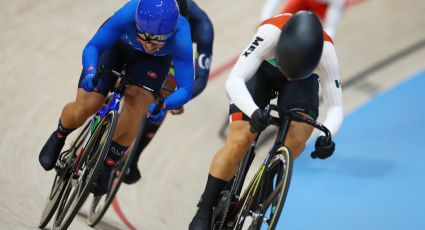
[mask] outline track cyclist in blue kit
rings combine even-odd
[[[214,34],[212,23],[207,14],[194,2],[190,0],[177,0],[180,10],[180,14],[188,19],[191,29],[192,42],[196,44],[195,71],[195,78],[193,88],[193,93],[192,98],[198,96],[206,87],[210,70],[213,46]],[[138,181],[142,177],[138,168],[138,160],[142,152],[152,139],[159,128],[162,124],[162,120],[157,122],[148,122],[146,123],[143,131],[142,138],[138,146],[134,146],[137,148],[137,154],[132,163],[126,176],[123,181],[128,184],[132,184]],[[165,97],[175,86],[174,77],[171,70],[163,89],[162,93]],[[173,115],[183,113],[183,107],[170,111]]]
[[[85,47],[82,55],[83,63],[83,70],[79,82],[75,101],[66,104],[62,111],[57,129],[51,135],[41,151],[39,157],[40,163],[45,170],[51,170],[55,164],[67,137],[73,130],[79,127],[102,106],[109,91],[114,85],[116,78],[111,74],[103,72],[100,79],[96,85],[92,81],[99,67],[103,66],[108,69],[120,72],[125,65],[126,75],[131,77],[137,82],[155,91],[159,92],[167,76],[171,63],[173,63],[175,72],[176,90],[166,98],[163,106],[158,114],[148,117],[156,121],[163,119],[167,110],[173,110],[181,107],[192,98],[192,94],[194,73],[192,45],[189,22],[179,14],[179,9],[175,0],[132,0],[127,3],[108,19],[103,24]],[[125,99],[122,111],[119,117],[118,124],[105,163],[104,171],[98,180],[97,185],[92,192],[96,195],[101,195],[107,192],[109,179],[113,166],[121,157],[135,137],[139,129],[141,120],[146,113],[153,114],[154,104],[154,96],[149,92],[139,87],[130,85],[125,92]]]

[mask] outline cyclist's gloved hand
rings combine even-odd
[[[153,124],[159,124],[164,120],[166,112],[164,110],[164,106],[161,108],[157,114],[154,114],[154,110],[157,104],[156,103],[152,103],[147,112],[146,116],[149,122]]]
[[[262,131],[270,124],[271,120],[270,114],[260,109],[256,109],[251,116],[250,122],[251,128],[250,126],[250,130],[252,133],[256,133]]]
[[[184,107],[182,106],[176,109],[172,110],[170,110],[170,111],[172,115],[179,115],[183,113],[184,111]]]
[[[316,158],[325,159],[331,156],[333,153],[335,149],[335,143],[329,138],[325,136],[321,136],[317,138],[315,145],[315,150],[311,153],[311,157],[314,159]]]
[[[93,80],[96,74],[96,71],[94,70],[91,70],[87,71],[85,76],[83,80],[82,80],[80,84],[83,89],[87,92],[93,92],[96,86],[95,84],[94,86]]]

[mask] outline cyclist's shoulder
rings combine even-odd
[[[334,44],[332,37],[326,32],[324,30],[323,34],[324,38],[324,42],[331,42],[329,43]]]
[[[128,2],[116,11],[111,17],[109,21],[112,23],[124,25],[130,23],[134,23],[135,21],[135,14],[138,2],[137,0],[132,0]]]
[[[264,26],[267,25],[271,25],[280,29],[281,30],[286,25],[287,21],[291,18],[292,14],[290,13],[282,13],[284,14],[279,14],[271,18],[267,19],[260,24],[260,27],[263,27],[263,31],[265,29]],[[333,40],[332,38],[327,32],[323,31],[324,42],[329,42],[333,44]]]
[[[189,23],[185,17],[179,16],[179,21],[178,19],[177,27],[171,42],[173,53],[177,54],[180,52],[192,52],[192,43],[191,36],[190,27]]]
[[[282,13],[284,14],[279,14],[271,18],[267,19],[260,24],[260,27],[266,25],[271,25],[276,27],[280,29],[282,29],[292,15],[293,14],[287,13]]]
[[[185,36],[189,35],[190,37],[190,25],[188,20],[184,17],[180,15],[179,16],[176,28],[176,36],[180,36],[184,35]]]

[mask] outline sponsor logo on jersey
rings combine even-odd
[[[198,64],[201,69],[206,70],[210,69],[211,63],[211,57],[206,55],[206,54],[203,53],[199,55],[198,60]]]
[[[156,73],[152,71],[148,71],[147,74],[150,78],[156,79],[157,78],[157,74]]]
[[[251,44],[243,54],[243,56],[248,57],[255,49],[260,43],[260,42],[264,41],[264,39],[258,36],[257,36]]]

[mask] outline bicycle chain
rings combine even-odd
[[[230,202],[231,198],[230,195],[230,191],[226,190],[221,193],[220,198],[218,204],[216,208],[220,210],[223,214],[222,215],[218,222],[219,226],[218,225],[218,229],[212,229],[215,230],[223,230],[224,224],[226,220],[227,216],[230,206]],[[223,211],[219,209],[224,209]],[[214,222],[216,222],[215,220]]]

